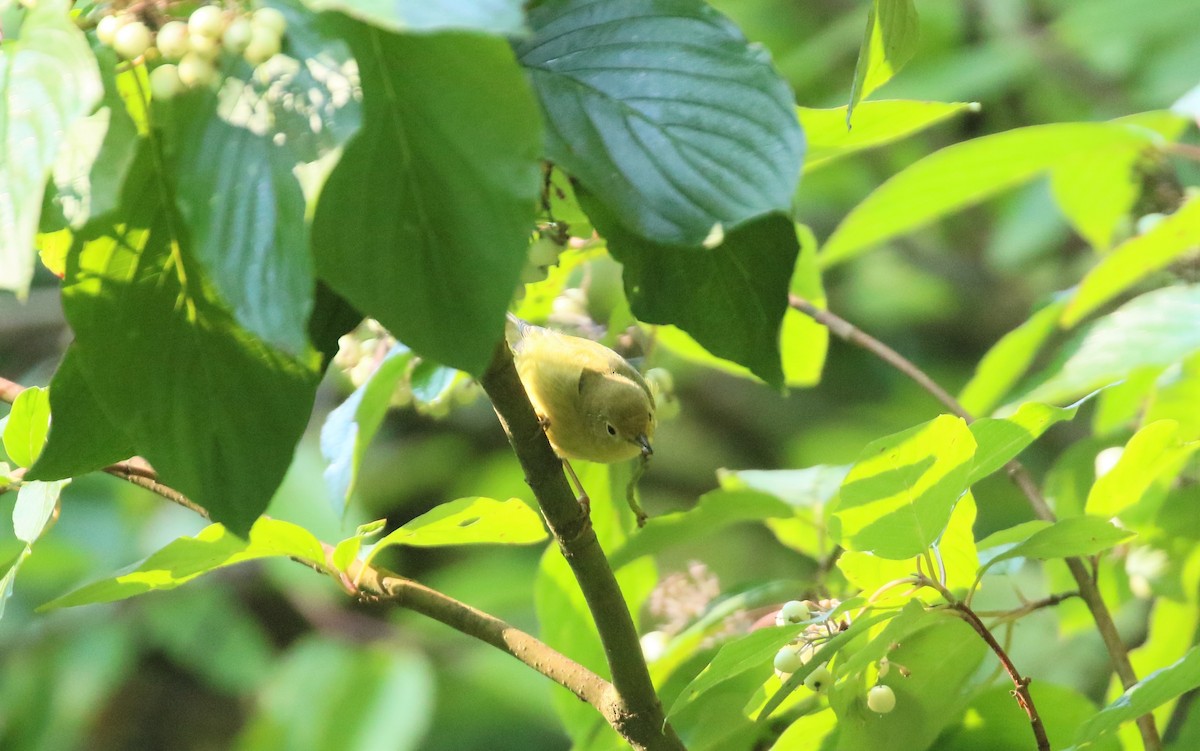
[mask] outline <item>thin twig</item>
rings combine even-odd
[[[25,390],[25,387],[4,378],[0,376],[0,400],[9,404],[13,403],[21,391]]]
[[[975,419],[957,400],[914,364],[892,349],[831,312],[817,307],[799,295],[790,295],[789,302],[791,307],[825,326],[835,335],[870,352],[908,376],[954,414],[971,423]],[[1079,588],[1079,595],[1088,606],[1110,657],[1110,662],[1126,690],[1138,682],[1127,650],[1098,589],[1084,562],[1078,558],[1066,558],[1066,563]],[[1053,522],[1056,518],[1032,477],[1022,464],[1015,459],[1004,465],[1008,475],[1026,497],[1036,516],[1040,519]],[[1138,717],[1137,722],[1145,751],[1160,751],[1161,741],[1153,715],[1148,713]]]
[[[1200,146],[1178,143],[1173,143],[1168,145],[1166,150],[1171,153],[1191,159],[1196,161],[1200,161]]]
[[[975,610],[976,614],[982,618],[997,618],[997,624],[1015,621],[1038,610],[1056,606],[1069,599],[1080,597],[1079,591],[1072,591],[1053,595],[1033,601],[1027,602],[1016,608],[997,611],[983,611]]]

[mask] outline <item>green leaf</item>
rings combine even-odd
[[[70,344],[49,385],[49,399],[51,416],[50,429],[44,449],[25,477],[31,480],[57,480],[86,474],[131,457],[136,453],[131,440],[124,432],[102,409],[81,368],[77,345]]]
[[[367,448],[377,432],[389,408],[398,383],[405,377],[412,360],[412,352],[402,344],[396,343],[369,378],[340,405],[329,413],[321,429],[320,448],[327,465],[324,476],[330,499],[336,513],[341,516],[355,487],[359,469]]]
[[[143,148],[126,184],[120,211],[108,222],[92,224],[75,238],[63,293],[65,311],[74,331],[79,365],[103,411],[127,434],[137,453],[149,460],[165,483],[187,495],[236,532],[245,532],[267,505],[291,461],[295,445],[306,425],[317,385],[315,353],[300,361],[270,348],[234,323],[227,312],[209,297],[200,269],[189,266],[186,240],[173,234],[177,223],[148,148]]]
[[[634,315],[645,323],[677,325],[713,355],[744,366],[767,383],[778,386],[783,384],[779,336],[788,301],[788,280],[795,266],[798,249],[795,227],[787,216],[771,215],[742,226],[726,234],[722,243],[711,249],[659,245],[630,234],[588,193],[580,188],[578,196],[607,241],[611,255],[623,264],[623,282]]]
[[[659,552],[675,545],[683,544],[708,537],[734,523],[792,516],[793,511],[787,504],[768,494],[749,490],[720,490],[704,493],[693,509],[653,517],[648,520],[643,528],[633,533],[625,544],[611,553],[609,557],[611,566],[616,569],[638,558]]]
[[[767,526],[782,544],[816,559],[829,554],[833,546],[828,534],[825,516],[827,506],[835,497],[849,469],[850,465],[838,466],[819,465],[802,469],[788,470],[744,470],[738,471],[718,470],[718,478],[722,489],[726,491],[741,491],[752,490],[770,494],[792,507],[792,515],[782,518],[775,517],[765,519]]]
[[[891,79],[912,57],[916,50],[919,36],[919,21],[914,3],[910,0],[873,0],[868,16],[866,31],[860,50],[845,120],[848,127],[857,104],[876,89]]]
[[[271,133],[256,132],[229,124],[202,105],[175,114],[195,124],[185,132],[178,168],[178,202],[191,233],[193,254],[240,326],[266,342],[294,356],[308,348],[307,324],[313,305],[313,274],[303,192],[291,169],[296,165],[284,147],[274,144]]]
[[[1044,343],[1058,330],[1057,322],[1067,303],[1064,298],[1052,302],[1036,312],[1025,322],[1002,337],[980,361],[973,376],[959,395],[958,401],[970,414],[983,414],[991,411],[1016,384],[1032,363]]]
[[[1193,646],[1185,656],[1172,664],[1148,675],[1091,718],[1080,727],[1075,738],[1075,745],[1067,751],[1088,749],[1098,740],[1115,730],[1121,724],[1151,711],[1169,701],[1200,686],[1200,647]]]
[[[1171,478],[1181,470],[1186,459],[1200,447],[1200,441],[1183,442],[1180,438],[1178,422],[1168,419],[1147,423],[1130,438],[1115,466],[1096,480],[1089,493],[1085,509],[1088,514],[1106,518],[1118,516],[1138,503],[1150,487],[1163,476]]]
[[[39,611],[126,599],[152,591],[173,589],[205,573],[242,562],[269,557],[294,557],[316,565],[324,565],[324,555],[319,541],[303,528],[280,520],[260,518],[251,529],[248,542],[234,535],[221,524],[210,525],[195,536],[176,539],[140,563],[113,577],[88,584],[41,606]]]
[[[1200,327],[1194,324],[1200,317],[1200,285],[1166,287],[1141,295],[1082,330],[1055,362],[1047,366],[1043,381],[1021,397],[1025,401],[1058,402],[1091,392],[1122,379],[1138,369],[1147,366],[1166,366],[1180,361],[1200,349]]]
[[[8,457],[20,467],[30,467],[35,463],[43,449],[50,424],[50,405],[48,389],[36,387],[29,387],[20,392],[14,400],[3,431],[3,444]]]
[[[304,0],[304,4],[316,11],[335,10],[380,28],[392,31],[421,33],[454,30],[478,32],[497,36],[518,35],[526,31],[524,24],[523,3],[519,0],[488,0],[484,1],[442,0]]]
[[[1015,545],[1026,540],[1035,533],[1051,526],[1052,522],[1041,520],[1030,520],[993,533],[977,543],[978,550],[982,552],[998,547]]]
[[[367,563],[380,551],[390,546],[403,545],[418,547],[477,544],[533,544],[547,539],[547,534],[537,513],[518,497],[503,501],[483,497],[469,497],[442,504],[408,522],[384,537],[373,547],[367,558]]]
[[[785,384],[790,387],[810,387],[820,382],[829,344],[829,329],[789,305],[785,312],[780,335],[780,345]],[[792,293],[800,296],[818,308],[826,308],[826,297],[817,255],[818,248],[816,239],[810,228],[805,225],[796,224],[796,233],[800,244],[800,248],[789,289]]]
[[[1082,280],[1061,318],[1061,324],[1068,327],[1073,326],[1103,304],[1131,287],[1152,272],[1165,267],[1180,256],[1200,246],[1200,197],[1192,197],[1174,213],[1168,216],[1144,234],[1127,240],[1104,257]]]
[[[502,336],[504,312],[520,277],[540,186],[538,157],[541,150],[536,105],[509,47],[501,39],[459,34],[399,36],[356,25],[348,32],[362,71],[365,119],[363,129],[351,143],[325,185],[315,215],[312,238],[319,276],[362,312],[376,318],[413,350],[440,363],[479,375]]]
[[[1106,519],[1093,516],[1079,516],[1060,520],[1035,532],[1022,542],[1005,549],[997,555],[988,559],[980,568],[980,575],[990,567],[1002,561],[1020,557],[1044,560],[1095,555],[1111,548],[1133,537],[1134,533],[1116,527]],[[1021,524],[1019,528],[1014,528],[1013,535],[1017,534],[1017,529],[1022,533],[1033,528]],[[989,546],[996,547],[994,543],[989,542]]]
[[[917,101],[911,100],[883,100],[858,103],[854,109],[855,118],[853,128],[847,126],[847,107],[823,109],[797,107],[797,113],[806,137],[807,151],[803,170],[806,174],[848,155],[886,145],[905,138],[949,119],[965,111],[979,111],[978,103]]]
[[[1003,749],[1022,749],[1032,746],[1030,724],[1024,712],[1013,712],[1014,699],[1011,686],[996,685],[973,696],[966,713],[972,720],[947,729],[946,733],[933,748],[948,751],[952,749],[973,749],[999,751]],[[1075,689],[1042,680],[1031,681],[1029,689],[1044,725],[1052,749],[1063,749],[1069,746],[1078,728],[1097,711],[1095,704]],[[1091,751],[1120,751],[1121,747],[1113,737],[1110,742],[1099,745]]]
[[[726,231],[762,214],[789,211],[801,168],[804,144],[789,86],[775,73],[762,49],[750,45],[731,22],[701,0],[633,0],[601,4],[590,0],[566,0],[537,4],[529,14],[533,36],[517,44],[517,54],[530,74],[547,122],[547,156],[582,183],[628,231],[651,242],[698,247],[718,224]]]
[[[34,271],[33,239],[37,231],[46,181],[49,177],[59,149],[73,123],[90,112],[100,100],[103,92],[96,61],[83,32],[72,22],[66,0],[48,0],[26,8],[18,39],[6,39],[0,49],[0,217],[0,289],[12,290],[24,298]]]
[[[972,485],[1000,469],[1056,423],[1073,419],[1085,399],[1067,408],[1061,408],[1039,403],[1024,403],[1012,414],[1003,418],[981,418],[971,424],[970,429],[977,443],[974,462],[967,482]]]
[[[1113,149],[1140,148],[1153,144],[1156,136],[1145,129],[1116,123],[1061,123],[1020,128],[952,145],[918,161],[884,183],[859,204],[843,220],[823,247],[822,262],[827,266],[852,258],[874,245],[919,228],[943,216],[968,207],[1029,180],[1072,159],[1101,158]]]
[[[50,522],[58,503],[62,490],[70,481],[64,480],[50,483],[34,481],[23,483],[18,492],[13,512],[13,527],[16,538],[30,546],[43,534]]]
[[[422,652],[379,641],[363,645],[332,639],[309,636],[291,646],[261,687],[256,707],[234,745],[240,751],[273,751],[284,747],[292,751],[409,751],[421,748],[432,719],[438,690],[434,670]]]
[[[839,496],[830,510],[832,535],[847,549],[868,552],[883,558],[899,560],[918,555],[931,545],[946,527],[955,503],[965,490],[976,445],[970,430],[961,418],[943,414],[927,423],[873,442],[866,447],[844,481]]]
[[[1111,246],[1115,234],[1122,221],[1126,220],[1141,190],[1141,178],[1136,169],[1145,149],[1142,145],[1130,143],[1106,151],[1100,158],[1093,154],[1078,155],[1054,167],[1050,175],[1050,183],[1055,202],[1076,231],[1097,250],[1106,250]]]

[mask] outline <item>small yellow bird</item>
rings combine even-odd
[[[559,457],[604,463],[612,463],[652,454],[651,440],[655,429],[655,402],[649,386],[640,373],[621,356],[598,342],[557,332],[527,323],[510,314],[509,339],[518,373],[536,412],[543,421],[549,441]]]

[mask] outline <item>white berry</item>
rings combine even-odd
[[[167,100],[177,96],[185,87],[181,79],[178,67],[173,64],[165,64],[157,67],[149,74],[149,81],[151,93],[154,99]]]
[[[253,25],[250,41],[243,54],[244,59],[253,66],[264,62],[280,52],[281,44],[280,36],[272,29],[257,25]]]
[[[254,26],[259,27],[273,31],[277,37],[282,37],[286,30],[287,24],[286,18],[279,10],[269,7],[264,7],[255,11],[252,16],[251,21]]]
[[[825,691],[832,681],[832,674],[824,662],[805,678],[804,685],[810,690],[816,693],[821,693]]]
[[[178,60],[189,51],[188,26],[180,21],[171,21],[162,26],[159,30],[156,39],[156,46],[163,57],[170,60]]]
[[[773,664],[776,671],[787,674],[794,673],[802,667],[803,661],[799,654],[796,645],[786,645],[776,653]]]
[[[99,41],[109,47],[113,46],[116,34],[119,29],[127,23],[129,17],[122,15],[112,15],[102,18],[98,23],[96,29],[96,34]]]
[[[220,42],[215,38],[204,35],[196,34],[190,34],[188,40],[188,47],[191,52],[211,61],[216,59],[220,52],[221,48]]]
[[[137,20],[126,24],[116,31],[112,46],[123,59],[131,60],[143,55],[150,46],[152,41],[151,33],[144,23]]]
[[[188,19],[188,29],[191,34],[205,36],[214,40],[220,37],[224,24],[222,13],[217,6],[207,5],[196,9]]]
[[[216,79],[218,73],[210,60],[191,51],[180,60],[178,67],[178,74],[183,84],[188,87],[204,87],[213,83]]]
[[[796,601],[794,600],[784,603],[779,612],[778,619],[783,621],[788,624],[797,624],[809,618],[809,613],[807,605],[802,601]]]
[[[222,45],[227,52],[236,55],[241,55],[250,43],[252,38],[252,25],[245,17],[239,17],[232,20],[227,27],[222,37]]]
[[[867,704],[869,709],[879,714],[886,714],[892,711],[896,705],[896,697],[893,690],[888,685],[876,685],[869,690],[867,696]]]

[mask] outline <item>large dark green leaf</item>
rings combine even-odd
[[[203,275],[187,256],[187,239],[176,234],[179,223],[147,145],[141,151],[111,225],[94,224],[78,236],[69,256],[63,308],[75,333],[79,366],[105,413],[129,436],[135,450],[153,464],[165,482],[186,494],[237,533],[244,533],[266,506],[291,460],[294,447],[307,422],[316,386],[316,353],[296,359],[276,351],[237,325],[211,294]]]
[[[793,108],[793,96],[761,50],[750,46],[732,23],[700,0],[627,0],[623,2],[564,1],[540,3],[529,15],[534,35],[517,46],[519,57],[530,73],[547,121],[547,155],[588,188],[633,233],[661,243],[699,245],[718,222],[727,229],[764,213],[789,210],[801,167],[804,142]]]
[[[610,253],[624,265],[623,278],[627,297],[637,318],[648,323],[677,325],[714,355],[744,365],[764,381],[777,386],[783,383],[779,340],[780,330],[787,307],[789,279],[799,250],[794,225],[787,216],[771,215],[740,227],[725,235],[722,243],[711,249],[682,247],[652,243],[625,230],[591,194],[581,189],[578,194],[590,216],[607,240]]]
[[[71,20],[66,0],[47,0],[28,7],[17,40],[6,39],[0,50],[0,217],[0,289],[14,290],[22,297],[27,289],[34,270],[33,238],[37,231],[45,184],[70,125],[92,110],[103,94],[95,58],[82,32]]]
[[[35,464],[26,475],[30,480],[56,480],[85,474],[130,457],[135,453],[131,441],[118,425],[104,412],[81,369],[76,345],[72,345],[67,350],[51,381],[49,398],[52,421],[45,448]]]
[[[520,276],[539,191],[539,135],[535,102],[508,46],[501,40],[461,34],[397,36],[356,24],[348,31],[362,70],[365,126],[349,146],[323,190],[314,221],[313,240],[319,273],[335,290],[363,312],[378,319],[403,342],[430,359],[477,374],[483,369],[502,333],[504,311]]]

